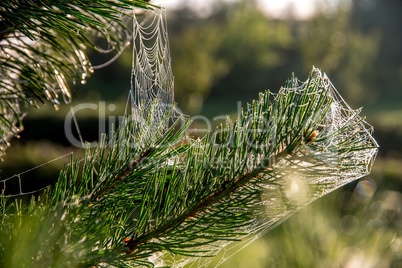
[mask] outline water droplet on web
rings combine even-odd
[[[86,84],[86,80],[81,80],[81,84]]]

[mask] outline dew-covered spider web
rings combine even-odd
[[[171,116],[173,121],[184,115],[174,105],[174,79],[171,67],[171,63],[170,50],[167,29],[166,12],[164,9],[156,9],[152,11],[144,12],[133,8],[132,32],[125,46],[119,51],[115,57],[103,64],[91,67],[91,69],[98,69],[106,67],[116,60],[129,45],[132,45],[133,52],[130,88],[128,94],[127,103],[124,116],[136,120],[143,120],[147,115],[147,107],[151,106],[153,102],[157,101],[159,108],[155,116],[155,125],[168,110],[173,109]],[[25,180],[29,181],[29,174],[40,169],[44,169],[56,161],[63,160],[67,163],[72,153],[64,155],[10,177],[0,179],[0,196],[15,197],[32,194],[38,194],[49,186],[44,186],[34,190],[25,191],[24,188],[32,189],[32,182],[24,183]],[[81,136],[78,124],[74,115],[75,126],[84,147],[83,137]],[[103,50],[97,47],[97,50],[103,53],[109,53],[113,50]],[[82,56],[82,61],[88,62],[86,58]],[[25,187],[24,184],[31,185],[30,187]]]
[[[155,115],[157,118],[173,107],[174,111],[173,117],[179,117],[181,114],[174,105],[174,78],[171,65],[171,59],[167,27],[166,10],[157,9],[159,10],[150,11],[134,16],[133,23],[133,52],[130,96],[134,114],[138,113],[138,111],[142,111],[144,107],[150,107],[155,100],[158,100],[159,109],[158,110],[160,114]]]
[[[258,215],[246,225],[236,230],[237,235],[230,240],[220,240],[197,247],[193,250],[218,256],[214,258],[184,256],[176,255],[172,257],[171,252],[163,252],[154,255],[148,260],[155,263],[156,267],[167,265],[174,267],[207,267],[213,262],[214,267],[217,267],[234,254],[285,220],[304,206],[350,182],[369,174],[379,147],[372,135],[373,129],[359,114],[360,110],[353,110],[343,99],[325,74],[314,68],[308,81],[304,82],[294,78],[276,94],[271,94],[273,104],[277,99],[295,98],[299,95],[313,100],[318,92],[326,96],[325,101],[319,105],[315,104],[316,114],[323,117],[313,138],[316,142],[312,145],[305,144],[302,149],[289,158],[280,159],[270,167],[271,172],[264,173],[258,178],[262,183],[256,182],[254,187],[263,188],[261,197],[256,206],[263,209]],[[136,121],[146,118],[147,109],[157,100],[158,108],[154,116],[156,120],[161,117],[172,107],[174,100],[173,90],[174,86],[174,78],[172,72],[165,11],[153,10],[134,16],[132,38],[133,52],[131,81],[125,117],[133,117]],[[0,187],[7,190],[7,184],[12,180],[18,184],[16,195],[29,194],[23,191],[21,176],[26,173],[22,173],[0,181]],[[250,166],[256,166],[260,160],[257,153],[250,158]],[[310,84],[316,84],[319,91],[305,95]],[[182,114],[175,108],[172,120],[176,120]],[[234,212],[238,208],[228,208],[227,213]],[[353,141],[353,148],[345,146]],[[249,191],[255,191],[252,184]],[[234,195],[234,199],[243,197]],[[289,102],[289,106],[296,105]]]
[[[291,95],[300,94],[307,90],[307,83],[316,83],[322,92],[328,97],[323,107],[317,105],[317,109],[322,109],[318,113],[325,115],[319,126],[319,133],[315,139],[326,138],[313,146],[307,146],[291,159],[284,159],[275,164],[272,168],[275,172],[265,176],[267,180],[275,180],[276,186],[267,183],[260,205],[265,208],[264,217],[257,217],[241,230],[235,231],[247,233],[234,238],[242,242],[218,241],[196,248],[200,252],[207,252],[217,254],[216,258],[177,256],[173,260],[170,252],[155,254],[150,260],[159,266],[168,265],[174,267],[207,267],[213,259],[214,267],[218,266],[231,256],[285,220],[302,207],[350,182],[369,174],[376,155],[378,146],[372,135],[373,128],[362,119],[359,110],[353,110],[343,99],[325,74],[314,68],[309,82],[301,82],[295,78],[276,94],[272,94],[273,102],[280,95],[283,99]],[[135,20],[133,32],[134,42],[132,85],[131,97],[135,115],[138,107],[147,106],[156,99],[162,100],[160,115],[173,103],[173,78],[166,25],[166,18],[164,12],[150,12],[140,24]],[[343,144],[352,138],[354,142],[355,149],[343,148]],[[338,155],[342,150],[342,158]],[[362,146],[367,149],[360,150]],[[325,110],[329,106],[329,111]]]
[[[255,240],[275,227],[306,205],[346,184],[365,176],[369,174],[378,151],[378,145],[373,136],[373,127],[366,122],[359,114],[361,110],[353,110],[344,100],[330,81],[325,73],[321,73],[319,69],[314,68],[311,74],[311,79],[305,82],[301,82],[296,78],[292,78],[286,87],[281,88],[278,94],[271,94],[274,102],[280,97],[284,99],[290,96],[302,94],[310,84],[316,84],[320,91],[327,96],[323,106],[316,105],[317,114],[323,115],[318,134],[314,138],[317,142],[312,145],[306,145],[296,154],[280,160],[273,164],[270,172],[260,177],[261,182],[256,189],[263,188],[261,200],[255,206],[264,208],[262,213],[251,221],[248,225],[237,230],[246,234],[233,237],[241,242],[221,241],[203,246],[198,250],[206,252],[213,252],[218,255],[214,259],[202,257],[196,258],[180,257],[171,262],[161,261],[161,264],[166,264],[177,267],[218,267],[226,260]],[[169,253],[164,256],[159,256],[162,261]],[[258,161],[256,156],[252,161]],[[256,163],[251,163],[252,167]]]

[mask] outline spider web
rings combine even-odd
[[[360,117],[360,110],[353,110],[343,99],[325,74],[314,67],[312,74],[312,83],[317,82],[322,91],[327,93],[327,102],[322,109],[330,105],[329,111],[322,120],[320,128],[320,135],[330,137],[318,143],[318,147],[313,148],[307,147],[292,160],[286,159],[276,163],[272,168],[278,170],[268,178],[277,182],[275,187],[267,183],[263,200],[258,204],[265,208],[265,218],[258,217],[252,222],[241,230],[235,230],[248,235],[235,237],[239,242],[220,241],[205,245],[197,249],[203,252],[210,252],[218,256],[214,258],[177,256],[173,260],[169,252],[154,255],[150,260],[158,266],[168,265],[172,267],[207,267],[213,261],[215,267],[219,266],[231,256],[281,223],[304,206],[350,182],[369,174],[376,155],[378,146],[372,135],[373,128]],[[169,106],[173,104],[173,79],[166,24],[166,17],[163,11],[149,12],[140,25],[136,19],[133,30],[134,44],[132,82],[131,95],[133,114],[141,108],[149,105],[156,99],[162,100],[162,105],[159,110],[162,115]],[[295,94],[305,91],[307,82],[302,82],[294,78],[291,82],[291,86],[282,89],[273,98],[280,94],[284,96]],[[368,148],[364,150],[351,150],[339,157],[338,150],[342,150],[341,144],[350,137],[354,138],[356,149],[360,146]],[[292,204],[288,205],[289,199]]]
[[[321,123],[318,139],[322,136],[330,137],[317,143],[315,147],[307,146],[291,159],[283,159],[273,165],[274,172],[268,175],[264,175],[266,180],[275,180],[276,185],[266,184],[262,200],[258,203],[264,210],[265,218],[257,217],[249,224],[236,232],[248,234],[233,237],[241,242],[221,241],[199,247],[200,251],[211,252],[218,255],[214,258],[180,256],[172,257],[168,251],[153,255],[150,259],[157,266],[169,265],[173,267],[207,267],[213,261],[216,268],[237,252],[285,220],[304,206],[350,182],[369,174],[377,153],[377,143],[372,135],[373,128],[360,117],[359,110],[353,110],[343,99],[326,75],[317,69],[313,69],[312,80],[317,82],[322,91],[326,92],[328,97],[326,105],[330,105],[330,109],[325,115]],[[144,120],[146,108],[158,99],[159,108],[154,118],[159,118],[169,110],[173,104],[174,77],[172,71],[165,10],[148,11],[142,15],[134,15],[132,36],[133,52],[131,80],[131,88],[128,95],[128,102],[125,116],[132,116],[137,120]],[[282,88],[274,98],[280,94],[286,96],[306,90],[306,83],[293,78],[290,86]],[[3,185],[3,194],[7,188],[6,184],[13,180],[18,182],[18,193],[7,196],[17,196],[31,194],[23,191],[22,182],[22,176],[31,170],[24,172],[0,181]],[[339,157],[338,151],[342,149],[342,143],[352,137],[356,142],[356,147],[362,146],[367,149],[359,150],[350,150],[343,153],[344,157]],[[182,116],[179,110],[175,109],[173,116]],[[34,167],[39,168],[49,163]],[[39,188],[36,192],[43,190]]]
[[[158,104],[158,114],[154,116],[158,118],[173,108],[173,119],[183,115],[174,104],[174,78],[171,65],[171,59],[169,42],[168,37],[166,11],[163,9],[155,9],[157,10],[147,11],[139,15],[134,15],[133,20],[133,52],[130,95],[132,111],[133,116],[139,116],[143,118],[145,115],[138,113],[147,109],[142,109],[150,107],[156,100]]]
[[[124,117],[131,117],[131,119],[143,121],[146,116],[147,107],[151,106],[153,102],[158,101],[159,106],[155,118],[155,126],[160,118],[168,111],[172,109],[174,98],[173,90],[174,88],[174,79],[171,67],[171,63],[170,50],[167,31],[166,12],[162,9],[156,9],[152,11],[144,12],[138,12],[134,7],[133,12],[133,26],[132,33],[128,38],[130,39],[117,54],[110,60],[103,64],[91,67],[91,69],[98,69],[106,67],[116,60],[129,45],[133,44],[133,52],[131,78],[131,88],[128,94],[128,100],[125,111]],[[27,174],[31,173],[47,166],[58,160],[63,159],[67,162],[72,153],[71,152],[25,171],[0,180],[0,197],[16,197],[33,194],[37,194],[50,186],[41,187],[36,190],[24,191],[24,188],[32,188],[23,186],[24,182],[29,179]],[[171,117],[173,122],[183,114],[174,106]],[[81,141],[84,144],[75,115],[73,115],[74,122]],[[99,47],[96,49],[102,53],[109,53],[114,50],[103,50]],[[81,59],[86,61],[85,56]]]
[[[61,161],[67,162],[71,156],[72,152],[66,154],[36,166],[17,174],[16,174],[4,179],[0,179],[0,197],[8,197],[10,198],[23,196],[27,195],[38,194],[44,190],[50,187],[50,185],[43,186],[35,190],[24,190],[27,189],[32,189],[32,187],[26,187],[23,185],[29,184],[33,184],[28,175],[30,175],[34,172],[40,169],[45,169],[54,162]]]
[[[258,186],[263,188],[263,199],[255,206],[265,208],[261,217],[257,217],[246,226],[236,231],[248,234],[233,237],[241,242],[222,241],[199,248],[200,251],[217,253],[216,258],[194,257],[179,257],[172,261],[167,261],[169,253],[159,256],[160,264],[167,264],[173,267],[217,267],[239,251],[266,233],[274,228],[303,207],[346,184],[369,174],[378,151],[378,144],[372,135],[373,127],[363,120],[359,114],[361,110],[353,110],[344,100],[330,81],[326,74],[322,74],[319,69],[313,68],[311,83],[317,82],[321,91],[327,93],[327,100],[321,109],[318,114],[325,114],[320,126],[320,134],[315,138],[326,137],[313,145],[305,145],[302,150],[292,157],[283,159],[272,165],[272,172],[261,177],[262,183]],[[308,81],[302,82],[294,78],[291,82],[291,86],[282,88],[278,94],[272,94],[274,99],[280,95],[285,98],[291,94],[298,94],[306,90]],[[354,148],[350,149],[344,142],[353,139]],[[328,113],[323,111],[330,105]],[[275,183],[264,183],[264,181],[275,181]],[[259,159],[255,157],[252,161]]]

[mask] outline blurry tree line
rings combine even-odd
[[[191,112],[199,112],[200,105],[191,105],[206,99],[227,98],[229,94],[232,100],[247,100],[253,98],[257,93],[268,86],[274,91],[278,90],[287,75],[293,72],[298,76],[305,76],[312,64],[326,71],[347,101],[354,106],[381,104],[399,104],[395,98],[402,83],[401,71],[400,28],[402,22],[399,13],[401,9],[401,1],[372,1],[371,9],[367,1],[354,1],[350,3],[343,1],[333,10],[323,5],[318,7],[318,13],[310,19],[303,21],[291,19],[275,20],[271,19],[259,9],[255,1],[246,1],[217,2],[212,14],[205,18],[200,18],[196,11],[187,6],[170,14],[170,35],[172,39],[173,69],[176,75],[176,94],[178,102]]]
[[[295,20],[290,13],[286,19],[272,19],[263,12],[254,0],[241,0],[237,1],[217,1],[211,13],[206,16],[188,5],[183,4],[183,8],[171,12],[169,16],[173,69],[175,76],[175,97],[181,108],[187,113],[211,116],[226,113],[231,109],[235,110],[237,101],[244,103],[256,97],[258,93],[267,88],[276,93],[293,71],[297,77],[305,77],[309,70],[314,65],[327,73],[340,93],[353,108],[363,107],[363,114],[371,116],[368,121],[375,126],[383,153],[402,147],[402,49],[401,15],[402,2],[395,0],[376,1],[368,0],[339,1],[339,5],[325,5],[325,2],[318,6],[316,14],[307,20]]]

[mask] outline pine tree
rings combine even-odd
[[[180,267],[192,262],[201,266],[231,242],[252,239],[273,228],[303,206],[345,184],[369,173],[378,147],[371,134],[372,128],[343,101],[327,77],[314,67],[307,80],[303,82],[292,76],[276,95],[268,92],[261,93],[259,99],[243,108],[242,113],[233,125],[229,120],[202,139],[194,139],[186,132],[192,121],[182,117],[176,118],[177,112],[174,106],[164,109],[160,99],[154,98],[149,105],[133,106],[118,129],[108,137],[104,136],[95,148],[87,147],[83,158],[71,160],[61,172],[55,186],[47,188],[38,198],[33,197],[27,202],[1,195],[0,238],[0,267],[118,267],[167,266]],[[45,101],[59,106],[59,93],[68,100],[70,96],[66,81],[85,79],[91,72],[91,66],[85,52],[84,47],[97,48],[88,37],[87,32],[94,32],[106,38],[114,48],[125,46],[128,34],[119,14],[130,15],[133,5],[142,8],[158,8],[141,1],[78,0],[74,1],[55,0],[51,1],[9,1],[1,3],[0,42],[1,75],[0,88],[2,96],[1,133],[4,148],[9,138],[21,130],[21,102],[36,106]]]

